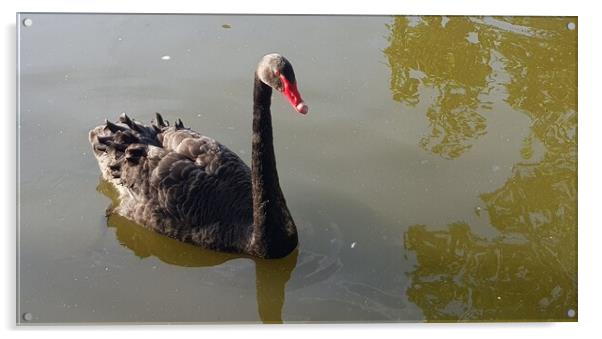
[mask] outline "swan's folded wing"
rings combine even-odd
[[[213,139],[199,134],[188,129],[179,129],[171,127],[161,133],[162,142],[164,149],[175,152],[189,159],[194,162],[204,170],[209,175],[215,174],[217,170],[224,166],[243,167],[246,171],[248,167],[237,155],[221,144]]]
[[[250,171],[240,159],[231,157],[227,150],[212,156],[212,160],[207,166],[200,164],[203,154],[199,154],[194,161],[181,152],[172,151],[167,153],[158,163],[151,175],[151,188],[155,193],[158,203],[168,215],[172,216],[179,224],[191,226],[200,226],[218,223],[233,224],[250,221],[252,217],[252,205]]]
[[[216,141],[185,128],[181,122],[171,127],[165,126],[159,119],[158,126],[145,126],[132,121],[126,115],[119,124],[107,123],[94,129],[89,136],[105,178],[112,181],[127,193],[128,198],[123,201],[118,212],[142,224],[149,226],[167,234],[165,227],[201,227],[219,222],[227,224],[243,224],[252,220],[252,205],[250,169],[237,155]]]
[[[213,139],[203,136],[191,130],[171,127],[163,129],[161,136],[163,147],[146,146],[146,152],[135,150],[139,146],[131,145],[132,150],[128,149],[125,153],[144,154],[142,161],[127,161],[122,172],[123,184],[155,201],[155,205],[162,208],[161,214],[184,227],[200,226],[218,223],[232,224],[250,222],[252,215],[251,180],[250,168],[233,152]],[[145,177],[149,183],[143,182]]]

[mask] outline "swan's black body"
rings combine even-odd
[[[252,159],[252,170],[234,153],[216,141],[184,127],[179,119],[171,128],[158,113],[153,125],[143,125],[122,114],[117,123],[108,122],[91,130],[89,137],[104,179],[114,184],[120,193],[120,202],[112,211],[155,231],[173,238],[209,249],[226,252],[247,254],[263,258],[277,258],[285,256],[297,247],[297,231],[279,184],[274,151],[270,108],[272,87],[279,89],[278,84],[274,84],[261,74],[265,67],[279,67],[294,80],[294,74],[288,61],[277,54],[265,56],[256,72],[254,89]]]

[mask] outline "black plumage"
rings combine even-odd
[[[297,247],[297,231],[279,184],[274,152],[270,108],[272,87],[281,90],[280,77],[266,75],[272,73],[278,75],[282,73],[295,84],[294,72],[288,60],[275,53],[264,57],[258,67],[255,78],[253,115],[252,170],[233,152],[219,142],[186,128],[179,118],[171,127],[158,112],[154,124],[143,125],[123,113],[115,123],[108,121],[90,131],[89,138],[104,179],[114,184],[121,195],[118,203],[110,213],[117,213],[146,227],[170,237],[209,249],[235,253],[242,253],[264,258],[276,258],[285,256]],[[303,108],[303,114],[307,111],[306,105],[302,102],[293,104]]]

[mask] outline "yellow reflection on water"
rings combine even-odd
[[[446,21],[439,17],[428,17],[418,18],[397,17],[391,27],[390,45],[384,52],[388,59],[391,70],[390,86],[395,100],[414,106],[420,101],[420,86],[426,86],[434,91],[435,98],[426,113],[431,129],[430,134],[420,141],[421,147],[446,158],[456,158],[471,147],[471,143],[486,132],[486,120],[478,112],[480,105],[479,95],[488,88],[488,77],[492,71],[489,65],[490,51],[479,43],[469,41],[469,33],[474,32],[474,26],[468,18],[455,17]]]
[[[131,250],[137,257],[144,258],[153,256],[168,264],[186,267],[201,267],[216,266],[233,259],[246,258],[254,261],[256,266],[256,289],[258,312],[261,321],[265,323],[283,323],[282,310],[285,299],[285,286],[297,264],[298,248],[285,258],[274,260],[268,260],[253,258],[248,256],[223,253],[207,250],[163,236],[147,229],[117,214],[110,214],[107,221],[108,226],[116,228],[116,236],[119,243]],[[113,206],[118,203],[118,194],[110,183],[101,179],[97,190],[111,199]]]
[[[493,321],[547,320],[566,321],[576,320],[577,302],[577,72],[577,33],[569,28],[569,23],[577,23],[576,18],[497,18],[437,17],[411,18],[397,17],[390,27],[390,45],[385,51],[391,67],[391,88],[394,99],[415,106],[420,98],[419,87],[434,88],[438,96],[426,113],[433,131],[420,142],[425,150],[449,159],[458,159],[486,129],[486,121],[476,110],[482,106],[478,96],[496,84],[504,88],[508,96],[501,98],[515,110],[531,118],[530,134],[524,141],[519,155],[522,160],[514,165],[512,174],[502,186],[492,192],[483,193],[479,196],[486,208],[490,223],[500,233],[491,239],[479,236],[464,222],[451,220],[445,230],[431,230],[425,225],[412,225],[405,235],[405,248],[416,253],[417,268],[409,274],[413,282],[406,292],[410,300],[419,305],[428,321],[470,320]],[[498,54],[502,71],[509,75],[509,80],[493,84],[491,57]],[[543,155],[534,160],[534,140],[543,147]]]

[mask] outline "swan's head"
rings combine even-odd
[[[304,114],[308,113],[308,107],[303,100],[298,90],[295,76],[293,68],[290,62],[284,57],[278,54],[274,53],[263,57],[259,63],[257,70],[257,75],[260,80],[277,91],[282,92],[297,112]]]

